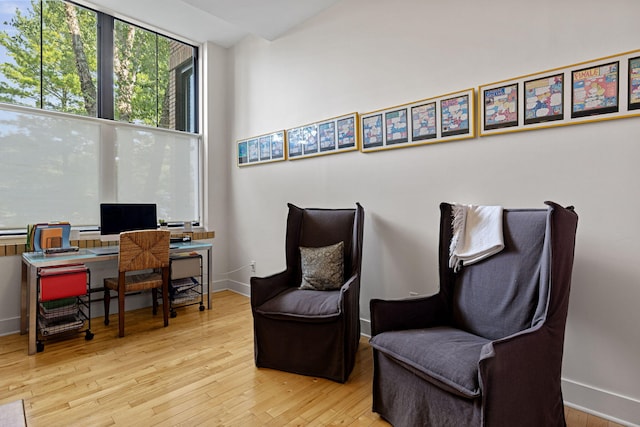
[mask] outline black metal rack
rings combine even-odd
[[[170,282],[169,286],[170,308],[170,316],[173,318],[177,316],[176,308],[198,304],[200,312],[204,310],[203,289],[203,270],[202,255],[195,253],[182,253],[170,255]]]

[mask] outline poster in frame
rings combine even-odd
[[[288,158],[290,159],[298,157],[303,155],[303,147],[302,128],[295,128],[287,130],[287,136]]]
[[[248,163],[248,142],[246,141],[239,141],[237,145],[237,162],[238,166]]]
[[[249,163],[254,163],[259,161],[259,152],[258,139],[256,138],[257,139],[252,139],[247,142]]]
[[[271,135],[266,135],[258,138],[259,144],[259,160],[262,161],[271,160]]]
[[[237,150],[236,154],[237,166],[243,166],[280,161],[287,159],[284,151],[285,141],[285,130],[270,133],[237,141]]]
[[[422,104],[411,107],[412,139],[414,141],[418,141],[436,138],[437,134],[436,103],[432,102],[430,103]]]
[[[483,122],[485,130],[490,130],[518,126],[518,83],[514,83],[503,86],[490,89],[485,89],[483,93],[483,103],[484,111]]]
[[[440,111],[441,137],[446,137],[450,136],[466,134],[470,132],[470,125],[469,114],[470,108],[469,95],[467,94],[440,100]]]
[[[544,122],[560,120],[564,119],[564,73],[553,75],[526,81],[524,83],[524,124],[527,125]]]
[[[378,113],[370,116],[363,116],[362,121],[362,143],[363,149],[367,149],[375,147],[380,147],[384,145],[383,134],[383,128],[382,113]]]
[[[358,112],[348,114],[307,124],[287,130],[287,139],[289,147],[289,154],[288,159],[292,160],[350,151],[354,151],[358,149]]]
[[[357,132],[356,128],[357,120],[357,114],[353,114],[345,117],[339,118],[336,120],[337,132],[337,145],[338,149],[346,149],[350,148],[357,149]]]
[[[306,155],[314,154],[318,153],[319,149],[318,138],[318,128],[316,123],[302,127],[302,138],[303,154]]]
[[[319,148],[321,152],[325,152],[332,151],[336,149],[336,125],[335,121],[326,121],[318,124]]]
[[[619,109],[619,61],[608,63],[572,71],[572,93],[571,118],[577,118],[601,114],[616,113]]]
[[[386,143],[388,145],[404,143],[408,142],[408,129],[407,108],[400,109],[386,112],[385,117]]]
[[[284,150],[285,136],[284,131],[280,131],[275,133],[271,135],[271,159],[275,161],[276,160],[285,160],[285,148]]]
[[[640,57],[636,57],[634,58],[630,58],[628,64],[629,75],[628,88],[628,110],[633,110],[640,109]]]

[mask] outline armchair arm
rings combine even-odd
[[[290,287],[290,274],[288,270],[265,277],[251,277],[250,282],[251,304],[252,308],[259,306],[276,295]]]
[[[562,411],[563,404],[561,390],[561,370],[564,334],[556,335],[547,325],[539,325],[505,338],[486,344],[482,350],[479,366],[481,387],[485,402],[485,415],[487,425],[516,425],[521,423],[523,419],[531,421],[531,425],[554,425],[558,424],[557,413]],[[556,412],[550,411],[549,408],[559,408]]]
[[[371,323],[372,337],[383,332],[394,330],[416,329],[443,325],[448,323],[449,315],[444,301],[442,295],[440,293],[426,297],[396,300],[388,300],[372,299],[370,303]]]

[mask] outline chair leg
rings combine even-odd
[[[119,331],[119,337],[124,337],[124,324],[125,302],[125,296],[124,292],[118,292],[118,305],[119,309],[118,313]]]
[[[168,326],[169,318],[169,301],[168,288],[165,283],[162,288],[163,313],[164,326],[166,327]]]
[[[103,301],[104,305],[104,310],[105,316],[104,323],[105,325],[109,325],[109,319],[110,299],[110,290],[105,288]]]

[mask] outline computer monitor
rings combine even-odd
[[[100,241],[118,241],[120,232],[157,228],[157,211],[156,204],[130,203],[102,203],[100,206]]]

